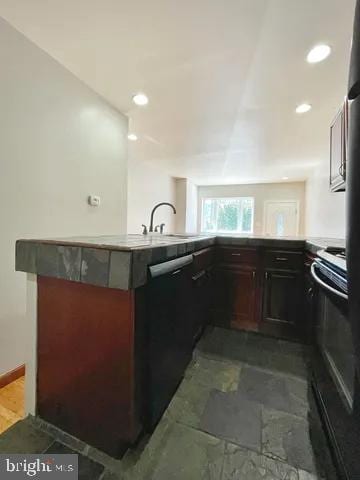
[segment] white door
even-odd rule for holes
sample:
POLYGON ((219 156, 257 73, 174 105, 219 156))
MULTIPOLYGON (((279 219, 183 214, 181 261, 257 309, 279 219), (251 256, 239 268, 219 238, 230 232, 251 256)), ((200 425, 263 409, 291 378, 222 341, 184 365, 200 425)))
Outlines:
POLYGON ((293 236, 298 234, 299 228, 299 208, 298 201, 288 200, 290 201, 265 201, 264 212, 264 234, 274 236, 293 236))

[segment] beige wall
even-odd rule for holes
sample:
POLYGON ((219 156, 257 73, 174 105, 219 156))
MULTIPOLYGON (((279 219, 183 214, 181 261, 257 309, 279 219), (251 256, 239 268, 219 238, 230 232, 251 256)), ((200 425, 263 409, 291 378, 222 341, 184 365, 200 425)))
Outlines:
POLYGON ((331 193, 329 187, 329 161, 326 157, 323 162, 316 170, 306 183, 306 234, 309 236, 318 236, 334 238, 345 238, 346 226, 345 221, 346 217, 345 213, 346 193, 342 192, 331 193))
POLYGON ((127 168, 127 119, 109 105, 45 53, 0 19, 0 62, 1 66, 0 85, 0 167, 0 220, 1 224, 0 253, 0 374, 16 367, 24 362, 25 300, 26 274, 14 271, 15 240, 22 237, 42 237, 84 234, 117 234, 126 230, 127 168), (88 194, 96 194, 101 196, 101 207, 95 208, 87 205, 88 194))
MULTIPOLYGON (((128 212, 127 229, 128 233, 142 233, 142 224, 149 226, 151 209, 158 203, 163 202, 169 202, 175 205, 176 201, 175 182, 174 178, 160 170, 146 163, 131 159, 128 165, 128 212)), ((154 219, 154 225, 165 223, 165 231, 169 233, 174 232, 176 217, 168 206, 162 206, 156 211, 154 219)))
POLYGON ((186 203, 187 191, 187 178, 175 178, 175 185, 176 205, 177 213, 175 219, 175 226, 174 231, 177 233, 182 233, 186 231, 186 221, 187 207, 186 203))
POLYGON ((263 234, 263 226, 264 204, 265 200, 295 200, 299 201, 300 211, 300 219, 299 234, 303 234, 305 227, 305 186, 304 182, 294 182, 292 183, 273 183, 259 184, 237 185, 211 186, 199 186, 198 189, 199 194, 198 197, 199 200, 198 207, 199 214, 198 223, 199 232, 201 227, 201 211, 202 199, 206 197, 254 197, 255 208, 254 223, 254 234, 263 234))
POLYGON ((197 233, 198 227, 197 222, 198 186, 186 178, 178 178, 175 180, 176 188, 176 203, 177 213, 175 223, 175 232, 180 233, 197 233))

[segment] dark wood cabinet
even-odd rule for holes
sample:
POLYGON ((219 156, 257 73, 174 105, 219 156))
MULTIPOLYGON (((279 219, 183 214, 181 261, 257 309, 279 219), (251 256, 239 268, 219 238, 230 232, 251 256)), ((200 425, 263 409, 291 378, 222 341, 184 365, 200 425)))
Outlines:
POLYGON ((258 324, 256 312, 256 296, 257 286, 255 269, 236 267, 230 267, 222 266, 216 268, 215 275, 215 292, 214 301, 216 306, 213 312, 215 323, 221 326, 256 331, 258 328, 258 324))
POLYGON ((38 276, 37 389, 37 415, 54 425, 113 456, 121 456, 128 447, 135 442, 142 429, 141 410, 141 388, 133 383, 137 381, 138 367, 135 353, 139 348, 136 322, 135 292, 101 287, 54 278, 38 276))
POLYGON ((332 192, 343 191, 346 189, 346 168, 347 146, 348 116, 348 102, 345 101, 332 123, 330 129, 330 189, 332 192))
POLYGON ((297 271, 275 270, 266 270, 264 277, 263 309, 261 330, 265 333, 285 338, 295 339, 299 339, 299 321, 302 310, 303 286, 303 277, 302 272, 297 271))
POLYGON ((282 249, 239 247, 217 247, 214 280, 214 289, 212 313, 212 323, 220 327, 258 331, 270 335, 296 340, 302 340, 307 327, 302 322, 304 287, 304 251, 299 249, 282 249))
POLYGON ((192 331, 193 343, 195 344, 200 337, 206 325, 209 323, 213 284, 212 280, 213 276, 214 248, 209 248, 193 253, 192 277, 192 284, 193 284, 191 301, 192 305, 192 331))

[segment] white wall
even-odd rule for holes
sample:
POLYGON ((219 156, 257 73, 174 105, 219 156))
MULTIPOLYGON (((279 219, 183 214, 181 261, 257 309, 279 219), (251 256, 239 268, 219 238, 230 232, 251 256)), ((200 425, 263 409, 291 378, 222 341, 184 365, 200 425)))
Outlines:
MULTIPOLYGON (((127 229, 128 233, 141 233, 142 229, 141 225, 144 224, 149 227, 151 210, 157 203, 164 202, 171 202, 176 208, 176 203, 175 182, 174 178, 149 164, 132 159, 130 159, 128 165, 128 204, 127 229)), ((176 217, 168 206, 161 206, 156 212, 154 218, 154 226, 162 223, 166 224, 164 231, 168 233, 174 232, 175 222, 176 217)))
POLYGON ((175 190, 176 202, 177 214, 176 214, 174 230, 177 233, 184 233, 186 230, 187 200, 187 178, 175 178, 175 190))
POLYGON ((309 236, 318 236, 334 238, 345 238, 346 227, 345 224, 345 206, 346 194, 342 192, 331 193, 329 189, 329 161, 324 159, 324 162, 317 168, 312 177, 310 177, 306 183, 306 234, 309 236))
POLYGON ((24 362, 24 327, 26 274, 14 271, 15 240, 24 237, 64 236, 82 234, 117 234, 126 230, 127 168, 127 119, 109 105, 50 57, 20 34, 0 18, 0 169, 0 220, 1 224, 0 247, 0 374, 11 370, 24 362), (100 195, 102 203, 99 208, 88 207, 86 200, 89 193, 100 195))
POLYGON ((198 188, 195 184, 188 180, 187 182, 186 199, 186 217, 185 232, 190 233, 194 233, 198 232, 198 188))
POLYGON ((305 186, 304 182, 290 182, 288 183, 272 183, 256 184, 209 186, 198 186, 199 198, 198 210, 199 212, 198 219, 199 231, 201 228, 201 211, 202 199, 208 197, 254 197, 255 208, 254 217, 254 234, 263 235, 263 224, 264 204, 265 200, 299 200, 300 218, 299 234, 303 234, 305 227, 305 186))
POLYGON ((178 178, 175 180, 176 190, 176 204, 177 212, 175 224, 175 231, 178 233, 197 233, 198 229, 197 217, 198 203, 198 193, 197 186, 187 178, 178 178))

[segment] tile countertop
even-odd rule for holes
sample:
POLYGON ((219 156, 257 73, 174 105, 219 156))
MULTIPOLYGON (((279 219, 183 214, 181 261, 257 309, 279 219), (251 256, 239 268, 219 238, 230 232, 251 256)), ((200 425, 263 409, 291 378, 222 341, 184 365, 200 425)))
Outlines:
POLYGON ((115 288, 129 290, 143 285, 147 282, 148 272, 148 266, 183 256, 213 245, 245 246, 283 248, 305 248, 315 255, 318 250, 331 246, 344 248, 345 240, 337 239, 294 237, 277 237, 250 235, 251 236, 233 235, 158 235, 154 234, 146 236, 140 235, 98 236, 89 237, 85 236, 43 239, 25 239, 16 241, 16 270, 24 272, 64 279, 79 282, 111 288, 115 288))

